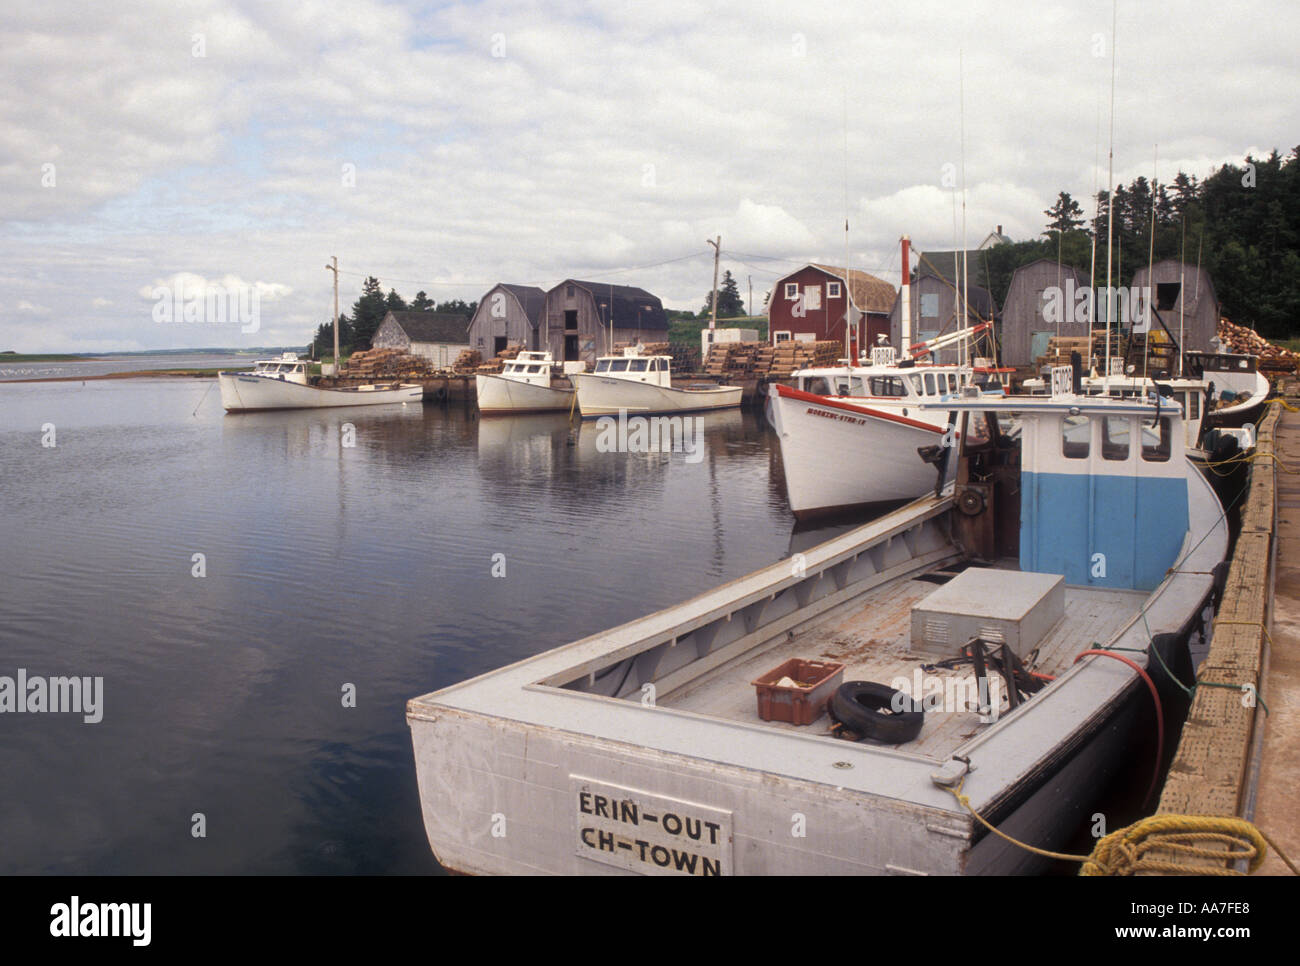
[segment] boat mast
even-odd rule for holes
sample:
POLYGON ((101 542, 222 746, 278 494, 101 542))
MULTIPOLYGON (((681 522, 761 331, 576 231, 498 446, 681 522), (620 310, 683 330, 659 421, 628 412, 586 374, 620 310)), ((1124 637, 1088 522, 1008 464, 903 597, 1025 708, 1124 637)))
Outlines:
POLYGON ((907 234, 901 237, 901 252, 902 266, 900 304, 901 338, 902 344, 899 355, 900 358, 910 358, 911 320, 910 293, 910 239, 907 234))
MULTIPOLYGON (((967 269, 966 194, 965 159, 964 150, 964 82, 962 62, 962 52, 959 48, 959 117, 962 191, 961 248, 962 291, 960 301, 962 314, 959 324, 959 331, 966 332, 969 316, 969 289, 967 269)), ((959 344, 959 364, 965 367, 969 362, 968 347, 964 338, 959 344)))
MULTIPOLYGON (((1156 193, 1158 169, 1158 144, 1154 148, 1153 161, 1153 176, 1151 188, 1152 199, 1147 286, 1149 292, 1153 285, 1154 241, 1154 235, 1156 227, 1156 193)), ((1147 379, 1149 344, 1152 332, 1151 322, 1153 313, 1149 295, 1145 300, 1146 330, 1144 337, 1143 368, 1143 380, 1147 379)), ((1181 331, 1179 350, 1181 355, 1181 331)))
POLYGON ((1110 106, 1108 160, 1108 211, 1107 224, 1108 234, 1106 280, 1107 301, 1105 357, 1103 364, 1103 394, 1109 394, 1109 383, 1111 347, 1111 318, 1113 313, 1114 297, 1111 274, 1113 242, 1113 155, 1114 109, 1116 54, 1115 44, 1117 29, 1117 10, 1118 0, 1114 0, 1112 24, 1112 60, 1110 106))

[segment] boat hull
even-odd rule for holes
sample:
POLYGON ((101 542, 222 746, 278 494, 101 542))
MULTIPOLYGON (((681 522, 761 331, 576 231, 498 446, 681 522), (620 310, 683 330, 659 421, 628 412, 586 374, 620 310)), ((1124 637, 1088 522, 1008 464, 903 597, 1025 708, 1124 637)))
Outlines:
POLYGON ((480 412, 487 414, 494 413, 514 413, 567 411, 574 406, 575 390, 536 385, 491 374, 479 374, 475 376, 477 401, 480 412))
POLYGON ((287 381, 238 373, 221 372, 218 377, 223 407, 230 412, 382 405, 423 402, 423 387, 417 384, 404 384, 394 388, 362 387, 331 389, 314 387, 287 381))
MULTIPOLYGON (((778 435, 788 501, 795 517, 802 520, 888 503, 914 499, 935 488, 938 469, 919 458, 918 448, 940 444, 948 414, 914 410, 892 411, 814 395, 781 385, 772 385, 768 414, 778 435)), ((955 474, 956 459, 949 460, 948 480, 955 474)))
MULTIPOLYGON (((700 648, 714 667, 747 653, 760 655, 795 633, 845 634, 847 619, 868 599, 890 602, 908 580, 961 556, 951 539, 952 498, 930 496, 806 552, 794 574, 785 560, 676 606, 410 702, 407 709, 426 832, 438 861, 454 871, 484 874, 667 874, 904 875, 1019 874, 1043 871, 1043 859, 987 832, 940 782, 955 782, 967 762, 963 791, 976 809, 1005 832, 1041 848, 1060 848, 1086 824, 1107 782, 1135 771, 1149 776, 1151 758, 1135 755, 1146 693, 1134 671, 1117 661, 1092 658, 1066 665, 1046 692, 940 755, 831 738, 673 708, 669 689, 693 686, 685 671, 662 673, 658 703, 574 690, 565 682, 625 659, 652 660, 647 644, 665 638, 669 654, 700 648)), ((1184 544, 1185 560, 1150 595, 1123 592, 1124 612, 1100 642, 1146 663, 1142 650, 1155 634, 1188 634, 1212 589, 1211 568, 1227 549, 1221 509, 1208 486, 1188 467, 1195 523, 1184 544)), ((1113 604, 1097 602, 1095 612, 1114 610, 1113 604)), ((1088 648, 1086 629, 1075 646, 1088 648)))
POLYGON ((661 386, 624 379, 588 374, 575 374, 570 377, 575 385, 582 416, 588 418, 603 415, 618 415, 620 411, 642 415, 703 411, 736 407, 740 405, 743 387, 723 387, 688 389, 661 386))

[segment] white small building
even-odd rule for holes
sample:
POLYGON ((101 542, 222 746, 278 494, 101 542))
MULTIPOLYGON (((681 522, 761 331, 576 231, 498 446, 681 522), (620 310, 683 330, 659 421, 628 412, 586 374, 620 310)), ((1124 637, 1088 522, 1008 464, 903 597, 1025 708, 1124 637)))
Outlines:
POLYGON ((751 342, 759 342, 759 333, 757 329, 723 328, 719 327, 713 330, 706 327, 701 332, 701 358, 706 358, 712 344, 751 342))
POLYGON ((462 315, 421 311, 389 311, 373 336, 371 342, 373 348, 398 348, 428 359, 437 367, 451 367, 462 351, 469 349, 469 319, 462 315))

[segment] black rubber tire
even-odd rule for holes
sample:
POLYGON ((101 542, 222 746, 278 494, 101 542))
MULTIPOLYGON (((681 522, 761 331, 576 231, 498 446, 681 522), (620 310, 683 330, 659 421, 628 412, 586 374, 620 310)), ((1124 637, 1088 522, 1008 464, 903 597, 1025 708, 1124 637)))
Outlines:
POLYGON ((900 744, 912 741, 920 734, 924 721, 924 711, 910 696, 879 683, 860 681, 852 681, 841 685, 832 697, 829 707, 832 717, 846 728, 864 737, 891 744, 900 744), (896 695, 903 711, 892 712, 896 695))

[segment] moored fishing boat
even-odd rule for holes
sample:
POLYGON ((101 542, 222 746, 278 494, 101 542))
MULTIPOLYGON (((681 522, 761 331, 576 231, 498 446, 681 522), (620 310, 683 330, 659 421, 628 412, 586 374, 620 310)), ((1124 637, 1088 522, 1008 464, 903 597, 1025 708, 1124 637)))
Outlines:
POLYGON ((483 413, 519 413, 570 410, 574 403, 574 389, 570 386, 552 386, 553 358, 551 352, 533 351, 521 351, 515 359, 506 361, 501 374, 479 374, 475 376, 478 408, 483 413))
MULTIPOLYGON (((970 366, 917 364, 914 360, 896 361, 892 347, 874 347, 870 364, 802 370, 793 375, 794 387, 777 383, 769 386, 768 417, 778 436, 788 502, 794 515, 801 520, 916 498, 933 485, 933 469, 915 458, 918 447, 933 446, 950 429, 948 412, 925 405, 953 397, 974 386, 975 372, 970 366)), ((1001 386, 981 391, 1001 396, 1001 386)))
POLYGON ((931 456, 936 483, 955 459, 956 482, 870 523, 675 606, 409 702, 407 707, 426 831, 437 858, 450 869, 472 873, 965 874, 1037 871, 1044 860, 986 831, 953 792, 1002 831, 1039 848, 1059 848, 1088 818, 1108 780, 1156 764, 1134 754, 1135 726, 1147 696, 1141 679, 1155 647, 1166 664, 1199 618, 1228 545, 1222 507, 1183 453, 1179 407, 1164 402, 1083 397, 1068 391, 1066 379, 1048 398, 951 398, 923 404, 965 424, 982 413, 988 433, 963 433, 931 456), (1000 429, 1013 413, 1021 423, 1019 439, 1000 429), (840 719, 833 728, 822 712, 828 703, 840 719), (877 694, 901 714, 881 714, 877 694))
POLYGON ((599 356, 593 373, 577 373, 570 376, 576 388, 579 407, 584 418, 625 413, 637 415, 670 414, 728 408, 740 406, 743 386, 722 386, 712 383, 676 387, 672 385, 671 357, 664 355, 643 355, 636 347, 625 349, 623 356, 599 356))
POLYGON ((286 352, 279 359, 259 360, 251 372, 218 372, 218 381, 223 407, 229 412, 393 404, 423 401, 423 387, 418 384, 395 383, 328 388, 313 384, 308 375, 306 362, 299 359, 295 353, 286 352))

